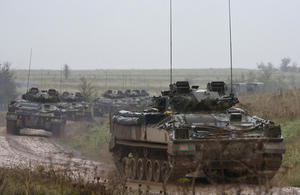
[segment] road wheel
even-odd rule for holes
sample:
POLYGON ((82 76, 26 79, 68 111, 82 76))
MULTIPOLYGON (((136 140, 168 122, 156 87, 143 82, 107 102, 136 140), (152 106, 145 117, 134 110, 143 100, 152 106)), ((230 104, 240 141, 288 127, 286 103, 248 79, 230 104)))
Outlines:
POLYGON ((161 165, 159 161, 157 160, 155 160, 153 164, 153 178, 155 182, 160 182, 161 170, 161 165))
POLYGON ((166 183, 168 181, 170 173, 169 166, 168 162, 167 161, 163 161, 162 165, 161 166, 161 176, 163 183, 166 183))
POLYGON ((146 170, 145 169, 146 173, 146 177, 147 181, 151 181, 153 177, 153 172, 152 174, 153 170, 153 165, 152 160, 147 160, 146 163, 146 168, 145 166, 146 170))
POLYGON ((145 174, 145 159, 139 158, 137 164, 137 176, 139 180, 144 180, 145 174))
POLYGON ((130 166, 131 172, 130 177, 131 179, 135 179, 136 177, 137 170, 137 166, 136 159, 134 158, 132 158, 130 162, 130 166))
POLYGON ((131 172, 130 167, 130 159, 128 157, 124 157, 122 163, 122 169, 123 175, 127 178, 129 178, 131 174, 129 173, 131 172))
POLYGON ((60 124, 52 124, 52 136, 55 137, 59 137, 60 135, 60 126, 61 128, 60 124))

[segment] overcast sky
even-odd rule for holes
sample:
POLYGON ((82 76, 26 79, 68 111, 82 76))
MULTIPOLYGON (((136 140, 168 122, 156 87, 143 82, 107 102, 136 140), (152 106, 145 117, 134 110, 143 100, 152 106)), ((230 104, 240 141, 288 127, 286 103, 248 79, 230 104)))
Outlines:
MULTIPOLYGON (((170 65, 169 0, 25 0, 0 0, 0 64, 7 61, 12 63, 12 67, 16 69, 28 69, 31 47, 32 49, 32 69, 60 69, 63 64, 68 64, 71 69, 168 69, 170 65)), ((300 0, 231 0, 233 55, 233 68, 240 68, 255 69, 260 62, 271 62, 277 67, 283 57, 290 57, 292 61, 300 63, 300 0)), ((173 14, 173 67, 177 69, 182 68, 230 68, 229 51, 228 0, 172 0, 173 14)))

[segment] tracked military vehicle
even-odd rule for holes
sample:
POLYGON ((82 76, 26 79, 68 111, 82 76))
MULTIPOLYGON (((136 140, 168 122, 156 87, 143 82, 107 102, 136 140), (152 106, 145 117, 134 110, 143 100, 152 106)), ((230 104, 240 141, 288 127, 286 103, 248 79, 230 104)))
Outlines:
POLYGON ((109 145, 109 149, 114 155, 117 168, 124 176, 133 179, 160 182, 175 181, 189 174, 196 176, 199 171, 206 174, 207 178, 214 180, 231 178, 238 181, 247 179, 265 181, 272 179, 281 165, 282 157, 286 150, 280 127, 275 125, 272 121, 266 120, 250 115, 245 111, 239 108, 232 108, 240 101, 231 94, 227 96, 224 82, 212 82, 208 84, 206 89, 201 89, 197 86, 190 87, 188 82, 184 81, 169 85, 171 90, 163 91, 160 97, 153 97, 153 108, 147 111, 139 112, 122 111, 110 115, 110 131, 112 136, 109 145))
POLYGON ((113 92, 112 90, 108 90, 103 96, 103 97, 98 98, 93 101, 93 108, 94 116, 103 116, 103 114, 108 113, 113 113, 117 112, 121 110, 140 110, 145 108, 149 106, 150 99, 149 94, 144 90, 143 89, 141 93, 140 90, 132 90, 134 91, 126 90, 124 94, 122 91, 113 92))
POLYGON ((67 120, 71 120, 75 121, 80 120, 93 121, 92 109, 90 107, 86 101, 85 103, 85 99, 83 96, 80 92, 76 92, 75 95, 71 94, 70 94, 67 92, 63 92, 63 93, 60 97, 62 103, 58 106, 67 110, 67 120))
POLYGON ((54 89, 44 90, 40 90, 36 87, 32 87, 26 93, 22 95, 22 100, 15 101, 11 101, 8 107, 8 111, 6 115, 7 125, 7 133, 17 135, 20 133, 20 129, 27 128, 37 129, 41 129, 52 132, 52 135, 58 137, 66 122, 66 110, 62 108, 56 106, 60 101, 58 92, 54 89))
POLYGON ((65 107, 65 108, 67 111, 67 120, 71 120, 75 121, 82 120, 92 121, 92 115, 91 108, 90 110, 88 104, 81 102, 69 102, 65 107))
POLYGON ((57 108, 54 104, 44 103, 43 104, 35 102, 30 102, 23 100, 20 101, 13 101, 9 104, 8 109, 6 116, 7 124, 6 128, 8 134, 16 135, 20 134, 20 129, 27 128, 37 129, 41 129, 52 132, 52 136, 58 137, 62 128, 63 128, 66 122, 66 110, 57 108))

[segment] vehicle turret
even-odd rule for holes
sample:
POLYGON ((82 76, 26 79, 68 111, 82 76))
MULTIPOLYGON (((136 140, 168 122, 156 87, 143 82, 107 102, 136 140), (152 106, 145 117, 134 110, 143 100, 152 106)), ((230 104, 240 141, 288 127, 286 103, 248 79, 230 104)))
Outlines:
POLYGON ((239 103, 238 98, 231 95, 225 95, 225 83, 222 81, 215 81, 208 83, 206 89, 201 89, 197 86, 190 86, 188 81, 179 81, 170 85, 170 90, 161 92, 162 95, 158 97, 153 97, 153 107, 158 109, 161 112, 171 112, 186 113, 206 111, 220 111, 225 110, 239 103))

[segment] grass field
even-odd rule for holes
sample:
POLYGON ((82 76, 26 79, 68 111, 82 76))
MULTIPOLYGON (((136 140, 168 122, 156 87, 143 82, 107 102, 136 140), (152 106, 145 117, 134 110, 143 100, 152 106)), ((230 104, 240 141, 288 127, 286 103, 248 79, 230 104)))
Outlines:
MULTIPOLYGON (((104 93, 108 89, 116 90, 135 89, 145 89, 152 95, 158 95, 161 90, 167 90, 170 83, 170 71, 166 69, 142 70, 133 69, 129 70, 114 70, 110 69, 106 70, 99 69, 95 70, 70 70, 70 74, 68 79, 65 79, 64 76, 60 70, 31 70, 29 82, 31 86, 35 86, 42 89, 56 88, 59 92, 68 91, 73 93, 78 91, 78 86, 80 83, 79 78, 84 76, 88 81, 92 83, 95 87, 96 92, 100 95, 104 93)), ((173 69, 173 75, 172 82, 186 80, 190 82, 190 85, 198 85, 202 88, 205 88, 207 83, 213 81, 222 81, 229 82, 230 69, 173 69)), ((240 69, 233 69, 233 81, 238 81, 243 80, 242 77, 249 82, 257 81, 257 79, 253 79, 249 80, 249 73, 253 73, 257 77, 261 77, 262 72, 258 70, 240 69)), ((300 82, 300 74, 293 74, 292 78, 290 73, 282 73, 279 71, 275 71, 272 76, 275 81, 277 77, 283 78, 284 82, 286 82, 288 88, 291 88, 291 83, 297 86, 300 82)), ((17 79, 20 84, 19 93, 21 94, 26 91, 28 78, 28 70, 15 70, 17 79)))

